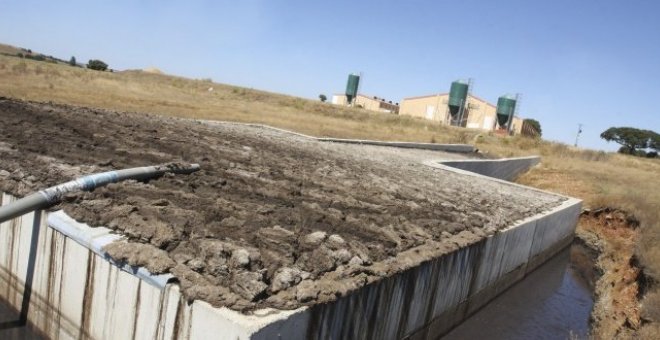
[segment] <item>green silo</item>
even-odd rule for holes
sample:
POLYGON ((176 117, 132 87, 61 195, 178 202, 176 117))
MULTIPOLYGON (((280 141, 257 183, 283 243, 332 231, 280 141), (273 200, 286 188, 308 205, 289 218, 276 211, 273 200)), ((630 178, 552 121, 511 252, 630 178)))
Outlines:
POLYGON ((514 114, 517 100, 511 95, 505 95, 498 98, 497 107, 497 111, 496 109, 498 123, 500 127, 504 128, 508 128, 507 124, 510 120, 510 119, 514 114))
POLYGON ((461 107, 465 105, 469 88, 468 82, 462 80, 458 80, 451 83, 448 102, 449 109, 452 116, 455 116, 460 111, 461 107))
POLYGON ((349 105, 356 96, 358 92, 358 88, 360 79, 360 76, 355 74, 349 74, 347 83, 346 92, 345 92, 347 99, 347 103, 348 101, 349 105))

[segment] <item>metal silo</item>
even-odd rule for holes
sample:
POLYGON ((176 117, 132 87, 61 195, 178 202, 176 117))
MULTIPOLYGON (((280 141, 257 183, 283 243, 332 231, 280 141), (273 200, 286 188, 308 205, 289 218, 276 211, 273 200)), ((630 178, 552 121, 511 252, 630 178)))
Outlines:
POLYGON ((449 109, 452 116, 457 115, 466 104, 467 96, 469 88, 468 82, 463 80, 458 80, 451 83, 448 102, 449 109))
POLYGON ((497 107, 496 114, 497 112, 497 117, 498 125, 502 128, 510 129, 511 121, 515 112, 517 101, 516 96, 510 95, 505 95, 498 98, 497 107))
POLYGON ((345 93, 347 98, 347 102, 348 104, 352 103, 352 100, 357 96, 360 78, 360 76, 356 74, 349 74, 347 84, 346 91, 345 93))

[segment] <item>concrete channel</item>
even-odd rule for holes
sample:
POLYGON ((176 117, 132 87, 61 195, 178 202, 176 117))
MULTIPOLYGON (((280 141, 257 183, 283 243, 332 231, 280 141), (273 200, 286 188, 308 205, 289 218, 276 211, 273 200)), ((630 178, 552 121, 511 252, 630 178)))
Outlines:
MULTIPOLYGON (((52 212, 38 211, 26 214, 0 225, 0 266, 0 298, 25 315, 31 326, 50 338, 67 339, 207 339, 212 338, 235 339, 337 339, 344 338, 359 339, 428 339, 442 335, 571 243, 581 207, 581 200, 567 198, 559 207, 518 222, 482 240, 446 249, 416 247, 406 252, 428 252, 430 260, 422 261, 419 256, 403 256, 400 261, 409 261, 405 271, 357 290, 333 302, 290 310, 263 309, 247 315, 225 308, 215 308, 203 301, 186 302, 177 282, 171 275, 152 275, 144 268, 124 266, 113 262, 102 248, 109 243, 126 241, 106 228, 93 228, 75 221, 61 211, 52 212)), ((464 161, 445 163, 439 160, 427 161, 425 165, 470 176, 493 176, 492 180, 515 186, 519 185, 504 181, 538 163, 538 157, 517 159, 464 161)), ((11 195, 2 194, 2 205, 16 200, 11 195)))

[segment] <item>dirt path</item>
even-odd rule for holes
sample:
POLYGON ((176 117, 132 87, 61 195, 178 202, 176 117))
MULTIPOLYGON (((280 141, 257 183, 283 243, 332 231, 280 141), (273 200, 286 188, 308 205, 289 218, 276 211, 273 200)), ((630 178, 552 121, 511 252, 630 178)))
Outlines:
POLYGON ((96 226, 108 226, 127 236, 132 242, 107 248, 113 257, 138 265, 145 265, 154 272, 172 272, 179 280, 188 299, 203 299, 213 304, 244 311, 261 307, 294 308, 301 305, 331 300, 361 286, 404 269, 396 260, 402 256, 416 256, 420 262, 426 254, 412 255, 410 251, 423 246, 432 249, 456 247, 457 239, 476 240, 516 221, 556 206, 560 198, 485 180, 462 176, 422 165, 420 160, 456 157, 438 152, 371 146, 322 143, 267 129, 233 125, 211 125, 150 115, 112 112, 67 106, 31 103, 0 98, 0 190, 21 195, 91 172, 176 161, 200 163, 203 170, 190 176, 168 176, 149 183, 124 183, 107 186, 92 193, 69 196, 60 207, 77 220, 96 226))

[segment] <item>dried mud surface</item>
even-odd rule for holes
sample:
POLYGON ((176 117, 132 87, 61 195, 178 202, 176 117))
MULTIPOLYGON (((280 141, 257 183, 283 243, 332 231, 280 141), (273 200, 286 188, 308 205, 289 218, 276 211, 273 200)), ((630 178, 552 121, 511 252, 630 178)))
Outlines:
POLYGON ((431 151, 330 143, 324 143, 268 129, 231 124, 211 124, 144 114, 114 112, 69 106, 0 99, 0 190, 20 196, 89 173, 175 161, 200 163, 202 170, 189 176, 166 176, 146 183, 128 182, 113 184, 90 193, 70 195, 58 207, 82 223, 109 227, 126 236, 129 242, 111 244, 106 250, 116 259, 147 267, 155 273, 170 272, 179 280, 185 296, 242 311, 266 307, 286 309, 332 300, 364 285, 397 273, 425 260, 476 241, 516 221, 550 209, 563 200, 558 197, 425 166, 421 160, 455 158, 460 156, 431 151))

